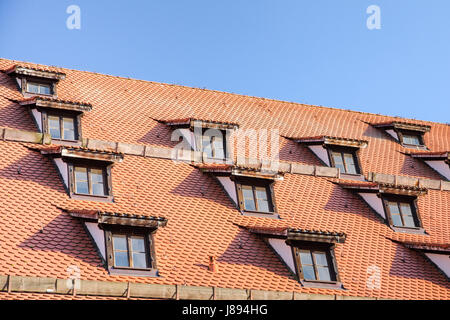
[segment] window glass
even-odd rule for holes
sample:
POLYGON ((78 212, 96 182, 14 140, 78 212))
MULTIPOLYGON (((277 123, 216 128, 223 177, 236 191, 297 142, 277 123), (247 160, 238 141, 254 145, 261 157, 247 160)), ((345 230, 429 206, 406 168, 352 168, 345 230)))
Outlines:
POLYGON ((103 176, 103 170, 101 169, 91 169, 90 172, 91 181, 92 189, 92 194, 95 195, 105 195, 103 176))
POLYGON ((244 205, 246 210, 256 211, 256 207, 253 195, 253 190, 252 186, 247 186, 243 185, 242 188, 242 192, 244 200, 244 205))
POLYGON ((60 121, 59 117, 55 116, 48 116, 48 122, 49 132, 52 138, 56 139, 60 139, 61 138, 60 121))
POLYGON ((132 245, 132 249, 133 267, 138 268, 147 268, 147 264, 145 246, 145 241, 143 237, 132 237, 131 240, 132 245))
POLYGON ((51 94, 51 89, 49 84, 46 84, 29 82, 27 84, 27 92, 32 93, 40 94, 44 94, 48 95, 51 94))
POLYGON ((357 174, 356 167, 354 161, 354 159, 353 154, 349 153, 345 153, 344 156, 346 168, 347 168, 346 173, 353 174, 357 174))
POLYGON ((40 90, 40 94, 44 94, 48 95, 51 94, 50 87, 49 85, 41 85, 39 86, 40 90))
POLYGON ((115 235, 113 238, 113 243, 115 251, 116 250, 127 251, 127 243, 126 236, 115 235))
POLYGON ((332 152, 332 156, 334 161, 335 167, 340 169, 340 171, 345 173, 346 172, 342 157, 341 153, 336 152, 332 152))
POLYGON ((81 167, 75 167, 75 193, 85 194, 89 194, 88 180, 87 173, 87 168, 81 167))
POLYGON ((206 135, 202 136, 202 151, 206 154, 208 158, 213 158, 212 150, 211 145, 211 141, 210 136, 204 136, 206 135))
POLYGON ((403 142, 404 144, 415 145, 421 145, 419 137, 417 135, 413 135, 403 134, 403 142))
POLYGON ((305 280, 316 280, 316 277, 313 262, 311 255, 311 252, 308 250, 301 250, 300 253, 300 260, 303 273, 303 276, 305 280))
POLYGON ((214 157, 217 159, 223 159, 225 158, 224 151, 224 142, 222 137, 217 137, 216 135, 213 139, 214 157))
POLYGON ((63 120, 63 139, 68 140, 75 140, 75 127, 74 118, 64 117, 63 120))
POLYGON ((114 265, 118 267, 129 267, 128 251, 127 244, 127 240, 126 236, 115 235, 114 237, 113 235, 113 241, 114 261, 114 265))
POLYGON ((411 209, 411 205, 408 203, 400 203, 400 206, 405 227, 414 227, 416 226, 415 223, 411 209))
POLYGON ((264 187, 256 187, 255 190, 258 206, 258 211, 265 212, 270 212, 268 199, 267 194, 267 189, 264 187))

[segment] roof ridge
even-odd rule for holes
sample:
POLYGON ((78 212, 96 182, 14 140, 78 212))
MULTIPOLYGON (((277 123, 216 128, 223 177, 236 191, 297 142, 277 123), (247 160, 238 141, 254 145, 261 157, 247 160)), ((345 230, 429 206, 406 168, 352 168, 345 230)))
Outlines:
POLYGON ((269 98, 255 96, 212 89, 200 88, 177 84, 173 84, 161 82, 139 79, 96 72, 92 71, 82 70, 50 65, 41 64, 33 62, 14 60, 0 57, 0 60, 10 61, 16 63, 26 63, 41 66, 55 68, 77 72, 81 72, 121 79, 156 84, 168 86, 185 88, 195 90, 207 91, 212 92, 260 100, 266 101, 270 101, 298 106, 327 109, 367 115, 388 117, 394 119, 402 119, 422 122, 427 123, 445 125, 449 126, 448 123, 439 122, 424 120, 380 114, 353 110, 349 109, 309 104, 298 102, 269 98))

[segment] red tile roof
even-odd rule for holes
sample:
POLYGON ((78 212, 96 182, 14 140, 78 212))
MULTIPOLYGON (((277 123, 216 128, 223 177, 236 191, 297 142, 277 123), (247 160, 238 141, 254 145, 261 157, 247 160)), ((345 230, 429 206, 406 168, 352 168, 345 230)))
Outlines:
MULTIPOLYGON (((329 294, 335 294, 337 290, 302 287, 272 249, 256 235, 242 226, 250 228, 328 230, 347 234, 346 242, 336 245, 335 253, 342 282, 346 290, 338 291, 341 295, 402 299, 450 299, 450 283, 440 271, 419 253, 397 242, 413 242, 434 245, 450 243, 450 191, 432 190, 418 198, 418 207, 426 235, 397 233, 387 226, 371 208, 356 195, 327 179, 313 176, 286 173, 283 180, 275 182, 275 196, 280 219, 241 215, 217 180, 189 164, 165 159, 126 155, 123 161, 112 168, 114 203, 70 199, 56 169, 48 157, 20 143, 0 141, 0 154, 5 155, 0 165, 0 238, 0 274, 9 275, 67 278, 67 267, 73 265, 80 267, 81 279, 164 284, 179 284, 329 294), (158 230, 155 237, 157 259, 160 278, 109 275, 81 222, 65 211, 114 212, 168 218, 167 226, 158 230), (368 268, 373 266, 380 268, 382 283, 380 290, 367 288, 368 268), (216 256, 219 272, 213 273, 207 270, 209 256, 216 256)), ((440 176, 420 161, 404 154, 405 149, 381 131, 368 124, 403 120, 399 118, 266 99, 123 78, 67 69, 57 69, 66 74, 66 78, 58 83, 58 99, 89 102, 94 108, 83 116, 82 128, 84 138, 157 146, 173 147, 171 128, 153 119, 177 119, 198 118, 239 124, 242 129, 278 129, 280 136, 280 159, 300 164, 322 165, 313 153, 303 146, 281 136, 340 136, 369 141, 368 147, 360 150, 363 173, 376 172, 440 180, 440 176)), ((0 73, 0 127, 38 131, 26 109, 11 101, 23 99, 10 76, 0 73)), ((450 150, 450 125, 414 120, 406 121, 432 127, 423 137, 430 151, 450 150)), ((10 68, 18 62, 0 58, 0 71, 10 68)), ((40 65, 19 63, 34 68, 48 68, 40 65)), ((20 295, 0 293, 0 297, 14 297, 20 295)), ((33 294, 23 294, 22 298, 34 298, 33 294)))

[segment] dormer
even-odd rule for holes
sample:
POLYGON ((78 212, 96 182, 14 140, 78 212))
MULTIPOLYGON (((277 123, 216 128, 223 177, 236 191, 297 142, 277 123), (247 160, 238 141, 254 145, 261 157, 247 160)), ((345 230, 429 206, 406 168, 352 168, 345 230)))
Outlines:
POLYGON ((361 178, 362 176, 362 169, 359 154, 360 149, 367 147, 368 143, 367 141, 354 139, 326 136, 294 138, 292 140, 305 145, 326 165, 330 167, 334 167, 339 169, 342 177, 347 177, 351 179, 356 177, 361 178))
POLYGON ((114 164, 123 161, 123 154, 112 152, 95 150, 77 147, 61 146, 53 145, 41 149, 41 153, 51 157, 59 171, 69 196, 73 199, 107 202, 113 202, 113 198, 112 177, 111 170, 114 164))
POLYGON ((427 125, 416 124, 407 122, 391 121, 393 122, 376 123, 372 124, 373 127, 381 129, 391 136, 404 147, 406 148, 423 149, 427 149, 425 145, 424 138, 424 134, 429 131, 430 131, 431 127, 427 125))
POLYGON ((406 186, 369 182, 347 182, 343 181, 338 184, 345 189, 351 190, 359 195, 385 222, 391 229, 397 232, 420 234, 425 234, 420 215, 417 203, 418 197, 427 194, 427 189, 418 187, 406 186))
POLYGON ((15 79, 19 89, 24 97, 40 96, 53 98, 57 98, 57 85, 58 81, 65 79, 65 74, 60 72, 53 71, 46 69, 42 69, 15 65, 6 71, 6 73, 15 79))
POLYGON ((216 177, 219 182, 230 198, 235 204, 242 215, 274 218, 279 219, 275 199, 274 186, 277 181, 283 180, 283 176, 275 172, 265 172, 253 169, 240 167, 224 164, 199 164, 195 166, 204 173, 208 173, 216 177))
POLYGON ((411 152, 409 153, 411 157, 421 160, 447 180, 450 180, 450 151, 445 151, 441 152, 411 152))
POLYGON ((192 150, 201 152, 203 156, 202 157, 204 162, 221 163, 231 163, 232 159, 231 136, 234 131, 238 129, 238 125, 233 123, 208 121, 190 118, 182 119, 163 121, 166 125, 172 126, 176 130, 173 136, 175 140, 182 138, 186 148, 192 150))
POLYGON ((288 268, 297 278, 303 287, 307 287, 337 289, 342 289, 342 285, 338 270, 335 252, 336 244, 345 242, 346 237, 346 233, 288 228, 280 228, 251 226, 246 229, 252 233, 259 235, 277 254, 288 268))
POLYGON ((85 226, 96 246, 108 271, 112 275, 118 275, 154 277, 159 276, 157 264, 155 245, 155 234, 160 227, 165 227, 168 221, 163 217, 156 217, 152 216, 99 211, 93 210, 66 210, 73 217, 81 220, 85 226))
POLYGON ((82 132, 81 121, 84 113, 89 111, 93 108, 90 104, 81 102, 66 101, 35 96, 19 102, 20 105, 28 108, 33 117, 40 132, 49 134, 52 138, 52 143, 56 144, 77 145, 81 145, 82 137, 82 132))

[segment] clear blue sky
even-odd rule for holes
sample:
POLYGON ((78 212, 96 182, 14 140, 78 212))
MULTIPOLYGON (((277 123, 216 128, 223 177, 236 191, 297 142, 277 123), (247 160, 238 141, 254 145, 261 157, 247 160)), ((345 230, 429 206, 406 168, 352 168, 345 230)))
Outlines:
POLYGON ((293 1, 240 0, 141 1, 33 0, 0 0, 0 57, 8 58, 160 82, 172 83, 277 99, 442 122, 450 122, 450 0, 327 0, 293 1), (66 8, 73 3, 81 8, 81 30, 69 30, 66 26, 67 17, 66 8), (374 4, 381 8, 381 30, 370 30, 366 27, 367 7, 374 4))

